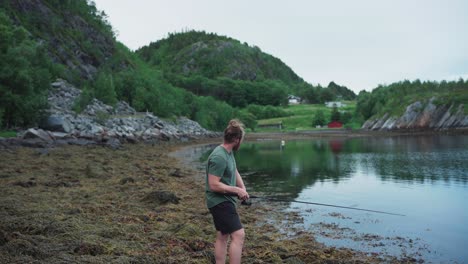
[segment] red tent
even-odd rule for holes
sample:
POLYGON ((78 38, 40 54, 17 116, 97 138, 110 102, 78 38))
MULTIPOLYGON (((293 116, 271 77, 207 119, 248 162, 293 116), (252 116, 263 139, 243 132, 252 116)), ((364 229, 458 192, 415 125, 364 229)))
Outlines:
POLYGON ((328 128, 342 128, 343 126, 344 125, 340 122, 336 121, 333 121, 328 124, 328 128))

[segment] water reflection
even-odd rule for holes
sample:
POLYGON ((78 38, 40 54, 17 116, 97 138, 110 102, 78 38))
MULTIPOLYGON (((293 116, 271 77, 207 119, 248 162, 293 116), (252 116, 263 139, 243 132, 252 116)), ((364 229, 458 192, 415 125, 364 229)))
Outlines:
MULTIPOLYGON (((251 194, 262 192, 274 196, 281 196, 298 200, 358 207, 405 214, 406 217, 388 217, 384 215, 364 215, 360 212, 346 211, 331 214, 328 208, 320 208, 297 204, 291 204, 291 208, 297 208, 304 219, 304 226, 310 228, 320 223, 335 225, 354 232, 348 239, 318 238, 323 242, 335 246, 344 246, 362 250, 361 245, 356 245, 356 233, 375 234, 379 237, 391 238, 395 236, 421 242, 428 252, 424 253, 426 259, 438 262, 447 262, 453 260, 463 263, 468 263, 468 253, 464 248, 468 241, 467 213, 465 202, 468 198, 468 136, 425 136, 419 137, 403 136, 401 137, 376 137, 285 141, 284 145, 279 141, 268 141, 251 143, 245 142, 236 154, 237 165, 251 194), (341 214, 342 218, 332 217, 341 214)), ((379 241, 381 251, 393 252, 398 256, 409 250, 420 251, 420 247, 394 245, 392 241, 384 245, 379 241)), ((203 150, 205 154, 200 158, 205 161, 214 146, 203 150)), ((372 243, 368 252, 378 251, 372 243)))
POLYGON ((332 182, 337 183, 350 178, 359 169, 359 173, 372 174, 384 181, 424 184, 433 184, 441 182, 448 184, 466 184, 468 180, 468 166, 466 162, 468 158, 468 136, 435 136, 413 137, 403 137, 383 137, 296 141, 289 141, 282 145, 280 141, 273 141, 257 143, 245 143, 236 155, 239 171, 245 174, 248 181, 255 190, 270 193, 287 193, 294 197, 303 189, 321 182, 332 182))

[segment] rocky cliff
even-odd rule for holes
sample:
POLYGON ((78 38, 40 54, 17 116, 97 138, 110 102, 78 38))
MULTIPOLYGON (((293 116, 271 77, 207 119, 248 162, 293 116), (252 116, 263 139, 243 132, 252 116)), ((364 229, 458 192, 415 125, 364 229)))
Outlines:
POLYGON ((11 0, 7 1, 0 1, 0 8, 4 8, 15 24, 25 27, 31 35, 37 42, 46 47, 49 55, 55 63, 61 64, 67 69, 78 75, 83 79, 92 79, 95 74, 102 65, 114 55, 116 48, 116 43, 111 29, 101 17, 93 5, 88 8, 86 1, 64 1, 42 0, 11 0))
POLYGON ((416 129, 430 129, 439 130, 453 128, 468 128, 468 115, 465 114, 464 104, 439 105, 435 104, 436 98, 434 97, 426 101, 418 101, 413 103, 407 107, 405 113, 401 116, 391 116, 387 114, 380 118, 372 118, 368 120, 363 124, 362 128, 370 130, 403 130, 407 129, 411 130, 416 129))

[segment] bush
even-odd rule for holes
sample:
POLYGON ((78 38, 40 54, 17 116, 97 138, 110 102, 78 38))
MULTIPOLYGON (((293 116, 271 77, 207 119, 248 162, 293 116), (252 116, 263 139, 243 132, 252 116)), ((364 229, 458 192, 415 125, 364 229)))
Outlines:
POLYGON ((0 10, 0 40, 0 80, 0 105, 2 108, 1 124, 6 127, 21 126, 28 126, 36 123, 41 117, 43 110, 47 108, 47 91, 50 85, 52 64, 43 47, 31 39, 29 33, 23 27, 14 25, 4 13, 0 10))
POLYGON ((254 104, 247 106, 246 110, 250 113, 256 117, 256 119, 267 119, 271 118, 284 117, 292 115, 293 114, 289 113, 280 107, 275 107, 270 105, 264 106, 254 104))
POLYGON ((250 128, 254 132, 256 128, 258 123, 253 114, 249 112, 245 111, 239 111, 237 115, 239 119, 243 122, 246 128, 250 128))

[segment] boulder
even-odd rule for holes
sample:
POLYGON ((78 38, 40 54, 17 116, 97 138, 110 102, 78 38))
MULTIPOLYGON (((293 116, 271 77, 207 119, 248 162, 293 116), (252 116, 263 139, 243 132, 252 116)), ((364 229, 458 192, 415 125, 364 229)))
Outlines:
POLYGON ((70 122, 61 116, 53 115, 51 115, 43 120, 40 125, 39 127, 45 130, 60 132, 69 133, 71 132, 71 126, 70 122))
POLYGON ((38 138, 45 142, 50 143, 52 143, 54 140, 51 135, 47 132, 41 129, 37 129, 31 128, 27 130, 23 136, 23 139, 30 139, 38 138))

